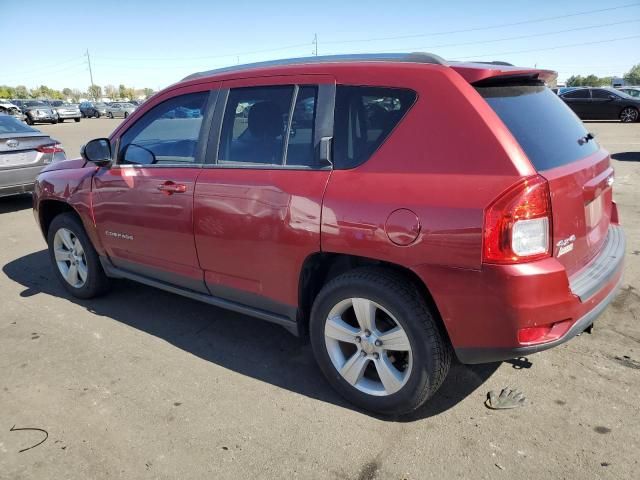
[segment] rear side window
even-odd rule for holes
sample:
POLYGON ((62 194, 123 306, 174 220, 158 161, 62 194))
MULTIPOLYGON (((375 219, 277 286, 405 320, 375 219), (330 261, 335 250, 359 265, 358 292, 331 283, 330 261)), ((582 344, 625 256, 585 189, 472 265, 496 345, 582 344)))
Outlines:
POLYGON ((580 90, 576 90, 568 92, 562 95, 564 98, 573 99, 586 99, 590 98, 589 90, 587 89, 578 89, 580 90))
POLYGON ((562 100, 546 87, 541 85, 507 85, 503 86, 477 87, 477 90, 502 120, 519 143, 536 170, 546 170, 567 164, 583 158, 597 151, 599 147, 594 139, 587 142, 582 140, 588 133, 583 124, 562 100))
POLYGON ((367 161, 380 146, 416 100, 416 94, 413 90, 391 88, 360 86, 337 86, 334 123, 334 167, 340 169, 346 169, 355 167, 367 161))
POLYGON ((263 87, 231 89, 227 100, 221 133, 218 155, 218 164, 232 166, 298 166, 313 167, 315 163, 314 142, 314 129, 318 87, 314 86, 303 86, 285 85, 263 87))

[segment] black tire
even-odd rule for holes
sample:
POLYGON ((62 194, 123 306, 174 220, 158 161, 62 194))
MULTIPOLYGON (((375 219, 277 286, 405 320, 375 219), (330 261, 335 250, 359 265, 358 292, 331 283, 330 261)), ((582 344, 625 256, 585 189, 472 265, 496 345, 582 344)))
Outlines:
POLYGON ((105 274, 100 262, 98 255, 85 232, 84 228, 80 220, 75 214, 69 213, 64 213, 55 217, 51 223, 48 232, 47 239, 49 254, 53 269, 56 276, 65 289, 74 297, 85 299, 96 297, 106 292, 109 288, 109 279, 105 274), (80 242, 84 251, 87 268, 87 279, 81 287, 75 287, 66 281, 57 265, 54 249, 54 239, 56 234, 62 227, 71 231, 80 242))
POLYGON ((114 117, 112 113, 113 112, 109 112, 108 111, 107 116, 109 119, 113 119, 114 117))
POLYGON ((100 118, 101 116, 100 112, 96 112, 94 116, 96 117, 94 118, 100 118))
POLYGON ((29 125, 33 125, 34 123, 30 116, 27 116, 26 119, 26 123, 29 125))
POLYGON ((56 122, 57 123, 63 123, 64 121, 64 119, 60 118, 58 118, 56 122))
POLYGON ((76 118, 73 120, 77 123, 78 123, 82 120, 80 118, 76 118))
POLYGON ((629 123, 636 122, 640 120, 640 115, 638 109, 631 107, 625 107, 620 113, 619 117, 621 122, 625 123, 629 123))
POLYGON ((128 116, 129 115, 128 112, 124 112, 124 118, 125 120, 128 116))
POLYGON ((344 398, 363 409, 387 415, 402 415, 414 411, 426 402, 439 388, 447 375, 451 363, 452 351, 447 338, 440 329, 425 300, 414 285, 403 276, 392 271, 380 268, 365 267, 340 275, 323 287, 313 304, 310 323, 310 336, 315 358, 328 381, 344 398), (327 316, 334 306, 347 298, 364 298, 374 301, 392 314, 405 332, 410 343, 413 359, 411 370, 405 384, 397 392, 383 396, 376 396, 362 392, 346 381, 333 365, 326 346, 324 331, 327 316))

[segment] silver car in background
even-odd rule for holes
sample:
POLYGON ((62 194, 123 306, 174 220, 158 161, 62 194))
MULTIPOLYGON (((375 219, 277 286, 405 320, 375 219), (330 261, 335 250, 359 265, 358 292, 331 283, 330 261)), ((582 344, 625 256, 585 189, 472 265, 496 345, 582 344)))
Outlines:
POLYGON ((57 115, 58 119, 58 123, 62 123, 67 119, 72 119, 76 122, 80 122, 82 115, 78 104, 74 104, 58 101, 52 102, 52 106, 57 115))
POLYGON ((137 108, 133 104, 124 102, 115 102, 107 105, 106 112, 106 116, 110 118, 121 117, 126 118, 137 108))
POLYGON ((28 100, 23 102, 23 106, 22 110, 26 117, 25 121, 27 124, 32 125, 36 123, 57 123, 58 120, 57 115, 51 106, 42 101, 34 100, 28 100))
POLYGON ((13 116, 0 114, 0 197, 29 192, 33 190, 35 178, 43 167, 52 162, 66 160, 66 155, 62 147, 58 142, 42 132, 26 125, 13 116))

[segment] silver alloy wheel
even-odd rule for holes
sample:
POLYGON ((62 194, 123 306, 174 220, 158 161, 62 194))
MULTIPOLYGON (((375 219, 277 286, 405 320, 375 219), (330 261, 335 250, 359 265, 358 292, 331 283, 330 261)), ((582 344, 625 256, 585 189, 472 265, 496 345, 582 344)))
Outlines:
POLYGON ((412 352, 409 340, 404 330, 392 314, 377 303, 365 298, 349 298, 340 302, 332 308, 325 322, 325 342, 328 354, 335 368, 346 381, 361 392, 376 396, 386 396, 398 392, 406 383, 412 371, 412 352))
POLYGON ((621 112, 620 117, 621 121, 626 123, 627 122, 635 122, 638 118, 638 112, 635 108, 627 107, 621 112))
POLYGON ((70 230, 61 227, 56 233, 54 237, 53 246, 56 264, 64 279, 72 286, 76 288, 82 288, 87 281, 88 273, 88 268, 85 253, 79 238, 70 230))

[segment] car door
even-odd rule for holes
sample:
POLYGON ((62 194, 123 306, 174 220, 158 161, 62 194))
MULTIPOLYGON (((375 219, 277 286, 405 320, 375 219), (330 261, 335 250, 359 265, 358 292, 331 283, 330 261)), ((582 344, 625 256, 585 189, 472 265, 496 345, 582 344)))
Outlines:
POLYGON ((617 119, 621 109, 619 105, 619 97, 611 92, 604 89, 591 89, 591 107, 590 109, 593 119, 617 119))
POLYGON ((295 319, 300 271, 305 259, 312 254, 320 251, 320 227, 322 198, 332 168, 324 153, 332 131, 335 83, 332 77, 316 75, 249 79, 224 82, 216 108, 209 146, 208 162, 197 181, 194 203, 195 239, 198 255, 208 289, 215 296, 295 319))
POLYGON ((560 96, 570 108, 582 119, 586 119, 591 118, 590 105, 590 98, 591 98, 589 89, 585 88, 579 88, 581 89, 572 90, 560 96))
POLYGON ((141 117, 118 130, 111 139, 116 146, 115 165, 98 171, 93 180, 93 210, 100 239, 112 263, 119 268, 197 291, 206 292, 195 249, 193 233, 193 199, 195 184, 204 160, 205 141, 208 131, 207 115, 218 91, 202 90, 169 92, 149 106, 141 117), (189 119, 177 118, 172 114, 177 108, 190 107, 199 114, 189 119))

